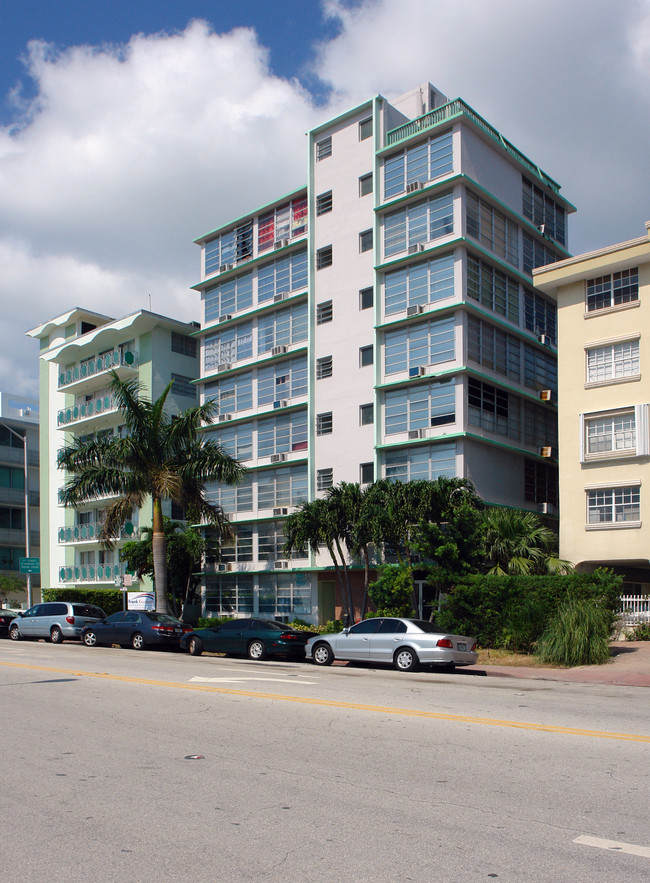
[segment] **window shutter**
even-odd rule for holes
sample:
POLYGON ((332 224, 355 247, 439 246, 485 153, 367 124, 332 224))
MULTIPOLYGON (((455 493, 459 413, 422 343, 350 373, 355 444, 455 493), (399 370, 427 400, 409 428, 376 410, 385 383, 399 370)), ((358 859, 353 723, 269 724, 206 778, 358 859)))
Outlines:
POLYGON ((635 409, 636 437, 637 456, 647 456, 650 452, 648 404, 636 404, 635 409))
POLYGON ((585 417, 583 413, 579 415, 580 430, 579 453, 579 461, 584 464, 585 460, 585 417))

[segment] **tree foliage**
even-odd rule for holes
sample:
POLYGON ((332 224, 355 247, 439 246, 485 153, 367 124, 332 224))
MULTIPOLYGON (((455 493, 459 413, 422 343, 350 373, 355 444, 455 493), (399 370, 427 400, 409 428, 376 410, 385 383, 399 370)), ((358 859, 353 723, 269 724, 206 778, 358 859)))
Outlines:
POLYGON ((537 514, 517 509, 491 507, 484 510, 483 517, 485 560, 485 570, 494 575, 519 574, 567 573, 573 569, 570 562, 561 560, 557 555, 557 535, 541 521, 537 514))
POLYGON ((168 612, 166 547, 162 509, 163 500, 170 500, 181 506, 192 520, 213 524, 223 535, 230 535, 231 528, 221 508, 207 501, 205 483, 215 482, 236 483, 243 477, 244 468, 201 431, 203 425, 212 423, 216 407, 212 400, 173 416, 166 412, 166 402, 172 386, 171 382, 155 402, 142 397, 140 384, 135 381, 122 381, 113 370, 109 387, 121 413, 127 431, 125 436, 98 437, 90 440, 77 439, 59 453, 58 466, 69 474, 61 496, 65 505, 74 507, 104 496, 117 498, 107 506, 102 538, 106 546, 112 546, 121 526, 150 496, 152 501, 152 537, 156 606, 158 612, 168 612))

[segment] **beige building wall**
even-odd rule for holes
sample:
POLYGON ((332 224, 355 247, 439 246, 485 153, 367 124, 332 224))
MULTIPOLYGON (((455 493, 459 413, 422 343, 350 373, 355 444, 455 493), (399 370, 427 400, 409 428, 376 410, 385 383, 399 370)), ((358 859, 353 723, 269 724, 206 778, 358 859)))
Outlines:
POLYGON ((533 270, 535 286, 558 300, 558 384, 560 507, 560 554, 584 571, 600 565, 613 566, 630 582, 650 584, 650 452, 648 434, 648 404, 650 397, 647 382, 650 370, 650 244, 649 235, 533 270))

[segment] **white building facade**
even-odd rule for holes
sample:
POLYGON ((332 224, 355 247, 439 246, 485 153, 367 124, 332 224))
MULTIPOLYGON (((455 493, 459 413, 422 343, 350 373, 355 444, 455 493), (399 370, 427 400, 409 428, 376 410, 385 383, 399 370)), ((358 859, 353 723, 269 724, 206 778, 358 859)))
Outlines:
POLYGON ((197 240, 202 252, 201 299, 200 395, 219 404, 215 438, 250 469, 247 480, 237 488, 214 488, 212 493, 237 525, 238 539, 205 576, 204 613, 258 615, 324 621, 339 613, 333 573, 325 556, 283 557, 283 519, 302 502, 323 495, 339 481, 369 483, 379 477, 404 481, 457 475, 470 479, 485 502, 557 514, 556 309, 553 300, 532 289, 531 270, 568 256, 566 218, 573 208, 560 194, 560 187, 461 100, 450 101, 427 83, 391 104, 380 95, 310 132, 308 185, 197 240))

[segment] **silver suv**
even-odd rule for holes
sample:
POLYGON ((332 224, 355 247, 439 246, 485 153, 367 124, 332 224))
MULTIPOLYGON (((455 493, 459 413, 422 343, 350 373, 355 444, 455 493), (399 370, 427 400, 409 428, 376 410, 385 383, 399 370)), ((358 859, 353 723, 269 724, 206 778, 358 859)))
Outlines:
POLYGON ((15 641, 25 638, 47 638, 53 643, 60 643, 65 639, 80 639, 84 628, 105 618, 105 613, 101 608, 80 602, 63 602, 57 601, 38 604, 21 613, 12 621, 9 631, 9 638, 15 641))

